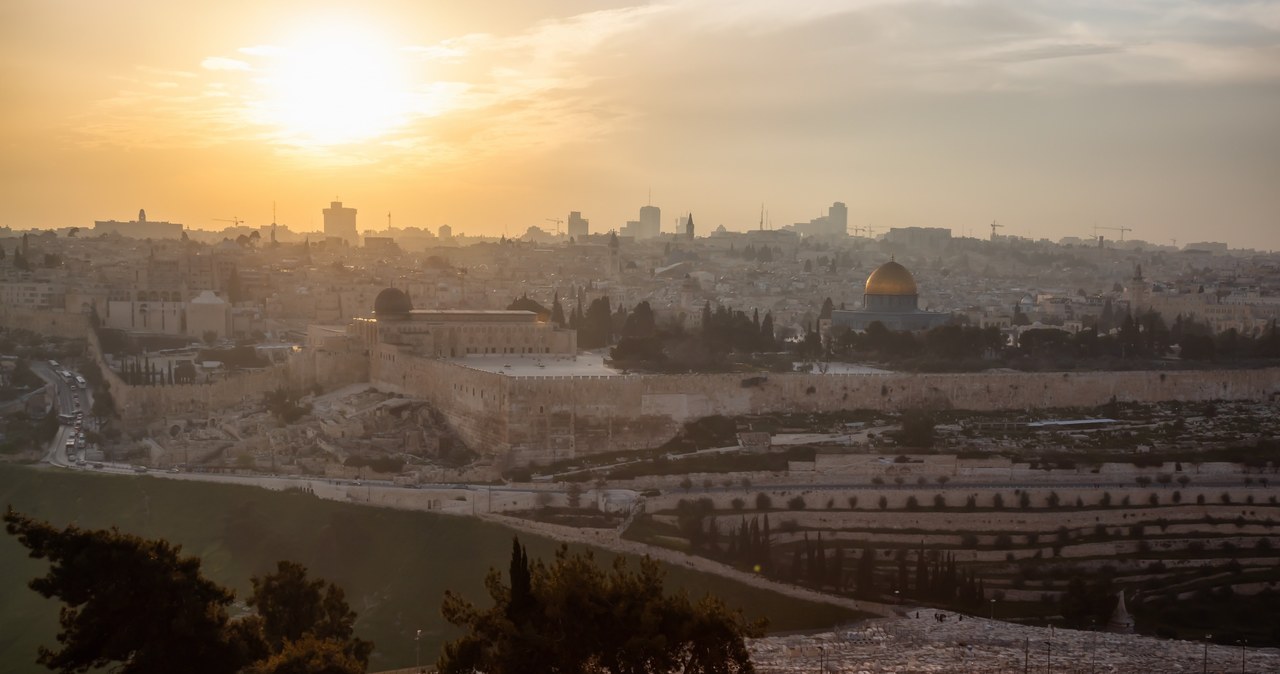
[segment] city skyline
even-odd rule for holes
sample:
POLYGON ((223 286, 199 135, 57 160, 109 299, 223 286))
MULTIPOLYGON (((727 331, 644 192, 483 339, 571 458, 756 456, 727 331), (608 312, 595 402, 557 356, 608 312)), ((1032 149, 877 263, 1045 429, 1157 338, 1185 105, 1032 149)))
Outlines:
POLYGON ((129 219, 138 208, 196 229, 220 229, 229 217, 265 225, 275 218, 295 231, 321 230, 323 205, 337 199, 362 210, 360 229, 412 226, 496 236, 580 211, 596 233, 624 227, 650 190, 668 216, 696 211, 700 231, 754 229, 764 201, 775 229, 821 216, 834 200, 848 204, 849 226, 935 226, 982 238, 993 218, 1007 226, 999 233, 1038 238, 1090 235, 1094 225, 1133 228, 1127 237, 1157 243, 1224 240, 1237 247, 1280 249, 1280 58, 1280 6, 1275 3, 1140 5, 879 2, 811 4, 801 11, 769 3, 673 2, 640 4, 571 2, 483 3, 461 10, 390 1, 361 11, 313 7, 312 3, 229 3, 195 9, 145 1, 110 7, 78 2, 57 6, 21 1, 5 7, 0 56, 6 74, 0 223, 17 229, 89 226, 97 219, 129 219))

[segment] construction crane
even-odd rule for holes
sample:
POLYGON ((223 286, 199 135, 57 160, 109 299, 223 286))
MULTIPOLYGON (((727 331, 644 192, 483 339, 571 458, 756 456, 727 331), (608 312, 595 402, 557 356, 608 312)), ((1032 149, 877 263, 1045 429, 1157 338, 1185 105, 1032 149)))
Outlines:
POLYGON ((560 219, 546 218, 545 221, 552 222, 556 223, 556 235, 560 237, 560 232, 561 226, 564 222, 564 220, 560 219))
POLYGON ((1005 227, 1002 225, 997 223, 999 222, 992 220, 994 221, 990 224, 991 230, 991 239, 992 241, 996 240, 997 236, 997 229, 1005 227))
POLYGON ((231 222, 235 226, 239 226, 245 222, 245 221, 236 217, 234 215, 232 219, 214 219, 215 221, 226 222, 231 222))
POLYGON ((858 234, 867 232, 868 228, 866 227, 859 227, 855 226, 853 227, 849 227, 848 230, 849 233, 858 234))
POLYGON ((1094 234, 1096 239, 1098 230, 1120 231, 1120 241, 1124 241, 1124 234, 1127 232, 1133 231, 1132 228, 1122 227, 1107 227, 1094 225, 1094 234))

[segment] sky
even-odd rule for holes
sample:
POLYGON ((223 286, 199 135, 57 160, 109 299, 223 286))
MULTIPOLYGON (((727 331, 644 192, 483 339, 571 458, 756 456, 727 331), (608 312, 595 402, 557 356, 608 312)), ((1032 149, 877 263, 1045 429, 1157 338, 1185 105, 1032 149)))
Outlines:
POLYGON ((276 220, 298 231, 320 228, 323 208, 336 198, 359 210, 359 229, 450 224, 456 233, 517 235, 580 210, 596 232, 619 228, 649 200, 662 208, 664 231, 689 211, 700 228, 755 229, 765 208, 774 228, 818 217, 834 200, 847 203, 851 227, 947 226, 957 235, 985 236, 996 219, 1006 234, 1034 237, 1090 236, 1096 227, 1132 228, 1126 237, 1158 242, 1228 241, 1232 246, 1280 250, 1280 2, 1115 0, 668 0, 649 3, 577 0, 366 1, 5 0, 0 6, 0 222, 13 228, 89 226, 97 219, 131 219, 144 207, 150 218, 218 230, 238 218, 256 226, 276 220))

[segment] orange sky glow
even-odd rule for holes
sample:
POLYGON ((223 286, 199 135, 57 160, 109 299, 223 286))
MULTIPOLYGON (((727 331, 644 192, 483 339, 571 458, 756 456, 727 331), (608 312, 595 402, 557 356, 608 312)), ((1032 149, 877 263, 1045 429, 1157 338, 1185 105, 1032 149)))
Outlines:
POLYGON ((90 226, 95 219, 128 219, 145 207, 150 217, 213 230, 235 216, 257 226, 276 219, 298 231, 320 228, 321 209, 335 197, 360 210, 360 229, 418 226, 482 234, 516 233, 579 209, 598 232, 618 228, 652 195, 670 231, 678 214, 692 210, 700 227, 755 228, 763 202, 775 227, 811 219, 836 200, 849 204, 850 225, 950 227, 956 234, 981 236, 996 218, 1008 234, 1035 237, 1089 236, 1095 225, 1131 227, 1130 236, 1158 243, 1224 240, 1235 246, 1280 250, 1280 2, 1178 2, 841 0, 786 3, 765 0, 374 2, 259 2, 177 3, 154 0, 11 0, 0 5, 0 224, 16 228, 90 226))

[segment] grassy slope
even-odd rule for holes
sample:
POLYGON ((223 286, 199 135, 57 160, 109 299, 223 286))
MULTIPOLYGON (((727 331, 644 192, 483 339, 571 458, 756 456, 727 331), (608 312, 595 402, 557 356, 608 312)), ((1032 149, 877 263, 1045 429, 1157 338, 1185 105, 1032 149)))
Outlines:
MULTIPOLYGON (((423 628, 422 661, 433 663, 442 643, 456 634, 438 616, 443 590, 456 589, 478 601, 484 597, 482 579, 488 567, 506 568, 512 534, 509 530, 467 519, 330 502, 299 494, 271 492, 254 488, 167 480, 148 477, 94 475, 0 465, 0 503, 60 525, 74 522, 89 529, 116 526, 129 533, 169 539, 202 558, 206 575, 245 596, 251 576, 270 570, 277 559, 294 559, 306 565, 313 573, 339 583, 360 615, 359 632, 377 644, 372 670, 414 664, 414 630, 423 628)), ((54 644, 58 604, 42 598, 26 588, 26 581, 45 572, 45 562, 29 559, 14 538, 0 534, 0 671, 45 671, 33 665, 36 644, 54 644)), ((854 616, 842 609, 795 600, 704 574, 668 567, 670 585, 697 595, 710 591, 755 615, 767 616, 775 631, 826 627, 854 616)), ((549 558, 557 545, 550 540, 521 536, 533 556, 549 558)))

